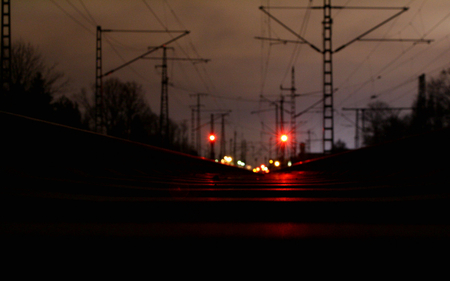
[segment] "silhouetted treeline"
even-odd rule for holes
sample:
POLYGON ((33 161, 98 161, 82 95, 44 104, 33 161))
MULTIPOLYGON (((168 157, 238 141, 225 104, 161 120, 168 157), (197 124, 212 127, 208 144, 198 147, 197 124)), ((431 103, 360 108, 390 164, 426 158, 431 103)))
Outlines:
MULTIPOLYGON (((141 86, 135 82, 123 82, 117 78, 111 78, 103 82, 103 107, 101 111, 104 122, 104 126, 108 135, 127 139, 183 152, 192 154, 196 154, 188 143, 188 138, 187 133, 188 129, 186 123, 178 124, 169 119, 169 138, 164 144, 161 140, 159 126, 159 117, 151 111, 150 106, 144 101, 144 93, 141 86)), ((96 110, 94 96, 94 89, 90 95, 84 89, 79 97, 84 110, 84 119, 83 123, 93 130, 95 125, 95 118, 96 110)))
MULTIPOLYGON (((48 66, 37 48, 30 44, 23 41, 17 41, 12 44, 11 55, 11 79, 10 88, 3 88, 0 97, 0 110, 82 129, 95 130, 94 121, 95 111, 94 92, 88 94, 85 89, 73 99, 65 96, 68 82, 63 73, 56 70, 56 65, 48 66)), ((164 143, 160 142, 159 131, 159 117, 151 111, 150 106, 144 101, 144 93, 141 86, 134 82, 123 82, 114 77, 103 82, 103 109, 102 113, 105 121, 106 133, 109 135, 175 150, 192 154, 197 154, 188 144, 187 129, 186 123, 178 124, 170 120, 169 124, 170 128, 169 140, 164 143)))
POLYGON ((398 139, 410 135, 418 134, 445 128, 450 126, 450 70, 443 70, 437 78, 430 79, 418 93, 411 107, 410 113, 400 117, 400 110, 391 108, 387 103, 377 101, 369 104, 369 110, 366 110, 363 117, 368 124, 363 132, 365 145, 370 145, 398 139))
POLYGON ((68 82, 63 73, 56 70, 56 65, 48 66, 37 48, 30 44, 23 41, 17 41, 13 43, 11 50, 11 77, 10 88, 2 88, 2 93, 0 99, 0 110, 35 118, 47 121, 54 122, 79 128, 85 128, 81 121, 81 116, 77 103, 68 98, 62 94, 66 88, 68 82))

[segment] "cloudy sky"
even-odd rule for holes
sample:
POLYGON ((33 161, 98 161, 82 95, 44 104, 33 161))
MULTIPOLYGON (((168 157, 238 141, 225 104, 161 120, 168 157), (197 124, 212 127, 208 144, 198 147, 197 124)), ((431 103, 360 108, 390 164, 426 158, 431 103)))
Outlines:
MULTIPOLYGON (((189 30, 190 34, 171 44, 170 57, 210 59, 209 63, 196 63, 185 61, 169 62, 169 78, 172 85, 169 90, 169 117, 176 121, 191 120, 191 106, 197 102, 192 94, 205 93, 210 95, 202 97, 203 110, 202 123, 207 123, 212 112, 233 110, 227 120, 226 132, 228 141, 236 131, 239 143, 243 138, 249 142, 250 156, 253 151, 262 160, 267 154, 268 141, 275 122, 274 107, 259 98, 276 101, 290 92, 280 90, 280 86, 291 87, 291 67, 295 66, 295 85, 297 89, 296 112, 304 110, 322 98, 322 55, 307 45, 291 43, 283 44, 255 39, 259 36, 291 40, 298 40, 259 9, 260 5, 302 7, 324 5, 322 0, 99 0, 12 0, 12 39, 28 41, 38 47, 49 64, 57 63, 59 68, 70 80, 69 94, 76 94, 83 88, 90 89, 95 80, 95 61, 96 25, 104 29, 137 30, 189 30)), ((433 39, 432 44, 405 42, 355 42, 333 55, 334 87, 339 89, 335 92, 335 140, 342 139, 350 149, 354 147, 355 113, 341 109, 347 107, 363 107, 376 100, 387 102, 394 107, 409 107, 417 93, 417 77, 424 72, 429 79, 438 75, 439 71, 450 66, 450 1, 446 0, 332 0, 332 6, 359 7, 409 7, 409 10, 366 36, 366 38, 405 39, 433 39)), ((103 72, 107 72, 144 53, 149 46, 157 46, 171 39, 170 34, 109 32, 103 34, 103 72)), ((400 11, 385 9, 336 9, 332 11, 333 23, 333 50, 346 43, 400 11)), ((147 101, 154 112, 159 114, 161 73, 158 67, 160 60, 140 60, 110 75, 125 81, 135 81, 144 87, 147 101)), ((315 45, 322 48, 322 29, 323 11, 318 9, 269 9, 270 13, 315 45)), ((306 141, 310 130, 311 152, 321 152, 322 117, 320 104, 297 119, 299 141, 306 141)), ((154 52, 151 57, 160 58, 163 52, 154 52)), ((284 120, 289 120, 287 113, 284 120)))

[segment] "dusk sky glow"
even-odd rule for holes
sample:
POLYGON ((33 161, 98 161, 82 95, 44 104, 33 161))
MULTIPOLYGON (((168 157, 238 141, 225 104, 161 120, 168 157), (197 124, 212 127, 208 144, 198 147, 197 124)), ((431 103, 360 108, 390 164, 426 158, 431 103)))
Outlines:
MULTIPOLYGON (((291 67, 295 66, 295 85, 300 96, 296 100, 296 113, 305 110, 322 98, 322 55, 306 44, 276 44, 254 38, 259 36, 291 40, 298 40, 260 10, 259 6, 323 6, 323 0, 213 0, 11 0, 12 41, 21 40, 37 46, 49 64, 57 63, 57 69, 65 73, 70 82, 67 95, 75 95, 85 88, 90 91, 95 81, 95 60, 96 26, 117 30, 189 30, 190 34, 169 45, 175 50, 168 50, 168 57, 210 59, 207 63, 172 61, 168 64, 169 82, 173 84, 169 89, 169 117, 176 122, 187 120, 189 127, 191 120, 191 107, 197 100, 191 94, 208 93, 202 99, 202 124, 208 123, 213 110, 232 112, 226 117, 226 144, 236 131, 239 145, 243 137, 249 144, 249 158, 263 161, 268 155, 267 148, 270 131, 274 129, 274 107, 260 99, 260 94, 275 102, 281 94, 288 95, 289 91, 281 91, 280 86, 291 87, 291 67)), ((410 107, 417 93, 418 76, 424 72, 429 80, 450 65, 450 0, 332 0, 332 6, 359 7, 410 7, 407 11, 365 37, 367 38, 402 39, 432 39, 432 43, 394 42, 355 42, 333 55, 334 87, 339 89, 334 94, 335 141, 342 139, 350 149, 354 147, 355 115, 353 111, 342 111, 343 107, 363 107, 376 100, 383 101, 394 107, 410 107)), ((157 33, 130 33, 108 32, 103 36, 103 74, 146 52, 150 46, 157 46, 171 39, 170 35, 157 33)), ((344 44, 400 11, 373 9, 367 10, 337 9, 332 11, 333 25, 333 50, 344 44)), ((153 112, 159 115, 161 78, 160 69, 154 66, 161 64, 161 60, 142 59, 110 75, 125 81, 135 81, 143 86, 147 100, 153 112)), ((272 14, 316 46, 322 48, 322 29, 323 11, 316 9, 269 9, 272 14)), ((307 131, 312 131, 311 152, 322 152, 322 103, 298 118, 297 139, 303 142, 308 138, 307 131)), ((204 129, 204 150, 208 149, 206 125, 204 129)), ((148 56, 161 59, 162 50, 148 56)), ((290 121, 287 113, 284 120, 290 121)))

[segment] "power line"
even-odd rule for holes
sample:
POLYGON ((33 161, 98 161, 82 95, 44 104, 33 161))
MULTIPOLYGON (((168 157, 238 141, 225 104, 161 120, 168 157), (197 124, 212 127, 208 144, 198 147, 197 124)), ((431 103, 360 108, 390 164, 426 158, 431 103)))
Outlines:
MULTIPOLYGON (((377 79, 381 78, 381 73, 384 76, 393 71, 397 68, 404 64, 406 61, 397 65, 396 67, 392 69, 388 72, 383 73, 383 71, 393 64, 399 59, 407 52, 411 50, 414 46, 415 45, 411 45, 408 49, 398 56, 384 67, 375 75, 374 76, 378 76, 379 78, 377 79)), ((427 65, 423 67, 414 74, 413 77, 408 78, 406 81, 392 88, 396 88, 402 86, 406 83, 408 83, 412 81, 418 74, 424 71, 422 70, 432 64, 442 56, 448 52, 450 51, 450 47, 444 51, 440 53, 435 59, 430 61, 427 65)), ((351 96, 358 92, 365 86, 372 81, 373 81, 373 76, 371 78, 367 80, 356 90, 350 94, 343 100, 342 100, 340 104, 344 103, 351 96)), ((432 45, 435 46, 439 43, 443 41, 444 39, 449 38, 448 34, 447 36, 437 41, 436 42, 436 43, 432 45)), ((420 52, 419 54, 427 51, 429 50, 427 49, 432 47, 430 46, 420 52)), ((414 57, 418 56, 418 54, 415 54, 414 57)), ((376 95, 380 97, 381 94, 376 95)))
MULTIPOLYGON (((418 75, 423 72, 425 72, 423 70, 431 65, 440 58, 447 53, 450 52, 450 48, 448 48, 436 56, 433 60, 430 60, 428 64, 424 66, 417 71, 412 76, 408 78, 403 82, 384 91, 374 95, 377 97, 379 97, 394 90, 404 86, 416 80, 418 75)), ((419 53, 415 54, 413 58, 417 56, 426 51, 429 51, 429 48, 435 47, 446 39, 450 38, 450 35, 447 35, 447 36, 438 40, 432 45, 423 50, 419 53)), ((429 73, 433 73, 437 71, 441 71, 441 70, 446 67, 441 66, 439 67, 434 69, 428 72, 429 73)), ((397 66, 398 67, 391 69, 389 72, 382 74, 385 75, 393 71, 407 61, 405 61, 397 66)), ((392 101, 396 100, 406 95, 407 93, 404 94, 396 98, 391 100, 392 101)), ((449 63, 444 64, 448 66, 449 63)), ((363 84, 365 85, 367 81, 363 84)))
POLYGON ((79 1, 88 15, 92 22, 95 26, 99 25, 97 23, 90 12, 89 11, 82 0, 79 0, 79 1))
MULTIPOLYGON (((107 32, 113 32, 113 30, 109 29, 102 30, 101 26, 97 26, 96 45, 96 64, 95 101, 96 105, 95 122, 95 127, 97 132, 104 133, 104 123, 102 111, 103 104, 103 100, 102 83, 103 77, 107 76, 129 65, 155 51, 162 48, 165 50, 166 46, 184 36, 190 33, 186 31, 174 38, 156 47, 149 48, 149 50, 143 54, 103 74, 102 63, 102 33, 107 32)), ((165 119, 168 119, 168 116, 165 116, 165 119)), ((168 132, 168 126, 165 126, 167 130, 168 132)))
MULTIPOLYGON (((68 0, 66 0, 69 4, 71 6, 77 11, 77 13, 81 15, 85 20, 91 24, 95 24, 96 22, 92 15, 82 1, 83 0, 79 0, 81 4, 85 10, 88 15, 88 17, 87 17, 72 3, 68 0)), ((76 19, 60 6, 53 0, 50 1, 54 4, 62 11, 79 25, 91 32, 91 30, 83 25, 83 24, 76 19)), ((107 43, 109 44, 115 54, 124 62, 126 62, 125 58, 124 58, 114 46, 112 42, 111 43, 110 38, 105 38, 107 43)), ((128 67, 138 76, 145 81, 146 79, 132 67, 128 67)), ((113 38, 111 38, 111 40, 116 40, 113 38)))
MULTIPOLYGON (((108 36, 105 36, 106 41, 110 46, 115 54, 124 62, 122 63, 126 63, 127 61, 119 52, 114 46, 110 40, 109 40, 108 36)), ((145 81, 148 79, 146 78, 135 69, 131 66, 128 66, 128 67, 134 74, 138 76, 145 81)))
POLYGON ((89 18, 82 13, 73 3, 68 0, 66 0, 69 5, 80 15, 88 22, 94 26, 96 26, 95 21, 92 21, 92 18, 89 18))
MULTIPOLYGON (((161 19, 157 16, 155 12, 146 1, 147 0, 142 0, 145 5, 164 29, 168 30, 167 26, 163 23, 161 19)), ((197 73, 200 80, 204 86, 207 92, 209 92, 210 88, 207 83, 203 76, 200 72, 197 67, 197 65, 193 64, 194 69, 197 73)), ((170 6, 166 0, 166 4, 169 8, 172 14, 181 26, 183 26, 183 25, 173 10, 170 6)), ((175 43, 180 49, 187 58, 191 58, 191 57, 181 45, 177 42, 175 42, 175 43)), ((190 45, 197 57, 200 57, 192 42, 188 36, 188 40, 190 43, 190 45)), ((207 76, 208 76, 206 70, 203 65, 203 69, 206 75, 207 76)), ((212 81, 209 77, 209 80, 212 84, 212 81)), ((169 36, 171 36, 170 33, 169 36)))
POLYGON ((2 0, 1 7, 1 54, 0 83, 0 94, 4 95, 4 91, 10 91, 11 89, 12 68, 11 47, 12 42, 11 41, 11 4, 9 0, 2 0))
POLYGON ((94 36, 96 36, 95 32, 94 32, 83 24, 69 13, 59 5, 53 0, 50 0, 51 4, 52 3, 59 9, 67 16, 84 29, 94 36))
MULTIPOLYGON (((302 49, 302 45, 295 45, 294 50, 292 53, 291 58, 281 83, 283 84, 289 73, 289 71, 294 65, 296 63, 300 53, 302 49)), ((299 34, 303 37, 305 35, 309 21, 311 14, 312 9, 307 9, 305 13, 305 15, 300 28, 299 34)), ((313 1, 309 1, 308 7, 310 7, 313 1)))
MULTIPOLYGON (((375 76, 379 76, 383 73, 383 75, 383 76, 391 72, 406 62, 406 61, 397 65, 397 67, 393 68, 389 72, 382 73, 384 71, 391 66, 412 49, 416 45, 414 44, 405 50, 399 55, 381 69, 375 76)), ((428 35, 440 25, 448 18, 450 17, 450 13, 448 13, 432 27, 426 32, 422 35, 421 40, 428 35)), ((361 90, 364 86, 371 82, 373 78, 373 76, 368 80, 359 88, 348 96, 343 100, 342 100, 340 104, 344 103, 347 100, 357 92, 361 90)), ((448 34, 447 36, 438 40, 432 45, 429 46, 420 52, 419 54, 429 50, 433 46, 435 46, 446 38, 448 38, 448 34)), ((426 66, 422 69, 430 65, 440 57, 449 51, 450 49, 446 50, 439 55, 432 61, 426 66)), ((416 13, 413 18, 419 13, 421 8, 423 8, 425 1, 424 1, 419 9, 416 13)), ((417 76, 416 74, 424 71, 420 70, 414 75, 417 76)), ((414 58, 419 55, 415 53, 414 58)), ((406 29, 407 27, 406 25, 402 30, 406 29)), ((411 21, 407 24, 410 25, 411 21)))

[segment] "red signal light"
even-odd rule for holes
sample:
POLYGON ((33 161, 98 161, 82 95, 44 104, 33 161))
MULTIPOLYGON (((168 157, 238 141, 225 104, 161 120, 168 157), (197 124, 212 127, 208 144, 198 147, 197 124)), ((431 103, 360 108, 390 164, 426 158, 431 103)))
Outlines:
POLYGON ((209 141, 212 142, 214 142, 216 138, 215 135, 211 134, 209 137, 209 141))
POLYGON ((281 139, 282 142, 286 142, 288 140, 288 136, 284 134, 283 134, 280 139, 281 139))

